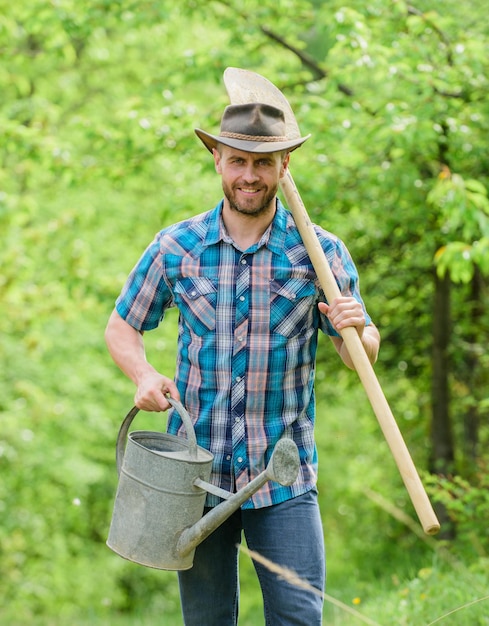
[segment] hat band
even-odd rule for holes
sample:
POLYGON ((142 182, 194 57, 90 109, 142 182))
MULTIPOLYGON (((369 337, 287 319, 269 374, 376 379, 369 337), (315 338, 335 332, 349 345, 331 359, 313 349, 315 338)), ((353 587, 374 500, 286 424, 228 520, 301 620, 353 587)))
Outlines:
POLYGON ((289 140, 286 136, 255 136, 247 135, 239 133, 235 133, 224 131, 220 133, 221 138, 222 137, 240 140, 258 142, 284 142, 289 140))

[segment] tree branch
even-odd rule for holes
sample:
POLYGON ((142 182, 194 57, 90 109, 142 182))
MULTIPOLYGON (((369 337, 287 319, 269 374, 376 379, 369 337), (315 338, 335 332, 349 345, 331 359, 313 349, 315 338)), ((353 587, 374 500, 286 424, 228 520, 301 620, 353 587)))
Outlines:
POLYGON ((453 56, 451 48, 451 42, 442 30, 438 27, 434 21, 428 18, 426 14, 412 5, 407 5, 407 9, 408 15, 415 15, 419 17, 431 28, 437 33, 440 39, 446 47, 447 51, 447 60, 450 66, 454 65, 453 64, 453 56))
MULTIPOLYGON (((263 33, 268 37, 297 56, 305 67, 309 68, 313 74, 315 80, 320 80, 328 77, 328 73, 311 57, 301 50, 287 42, 284 38, 265 26, 261 26, 260 28, 263 33)), ((353 96, 353 91, 347 86, 340 83, 338 86, 339 91, 350 97, 353 96)))

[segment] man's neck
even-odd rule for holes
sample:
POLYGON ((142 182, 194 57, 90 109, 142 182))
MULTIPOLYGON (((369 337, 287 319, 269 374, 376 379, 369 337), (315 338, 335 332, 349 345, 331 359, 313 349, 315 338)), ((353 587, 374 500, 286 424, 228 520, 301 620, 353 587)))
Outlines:
POLYGON ((232 209, 225 198, 223 206, 222 215, 223 222, 227 232, 236 245, 242 250, 245 250, 257 243, 258 243, 272 222, 275 215, 276 207, 276 200, 270 205, 270 209, 259 215, 247 215, 232 209))

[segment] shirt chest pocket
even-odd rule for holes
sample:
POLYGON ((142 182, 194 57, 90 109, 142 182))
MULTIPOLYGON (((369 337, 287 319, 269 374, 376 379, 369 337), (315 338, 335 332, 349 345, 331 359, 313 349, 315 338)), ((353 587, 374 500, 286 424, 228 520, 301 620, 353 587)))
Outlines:
POLYGON ((175 302, 180 312, 181 323, 185 326, 192 332, 198 335, 202 335, 215 329, 216 321, 217 285, 217 279, 212 279, 205 277, 188 277, 177 280, 174 290, 175 292, 175 302))
POLYGON ((272 331, 289 338, 293 337, 299 334, 310 333, 314 331, 315 307, 318 296, 315 284, 312 280, 301 278, 288 278, 286 279, 276 279, 270 282, 271 297, 270 314, 270 325, 272 331))

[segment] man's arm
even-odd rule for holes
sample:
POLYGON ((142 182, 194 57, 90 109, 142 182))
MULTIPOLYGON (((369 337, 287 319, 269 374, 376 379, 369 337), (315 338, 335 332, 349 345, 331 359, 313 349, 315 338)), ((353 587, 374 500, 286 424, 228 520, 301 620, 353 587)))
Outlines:
MULTIPOLYGON (((341 297, 336 299, 329 305, 323 303, 319 303, 319 309, 323 314, 327 315, 329 320, 335 329, 339 331, 346 327, 352 326, 356 328, 369 359, 372 364, 377 360, 380 344, 380 335, 377 328, 374 324, 365 325, 365 318, 362 306, 357 300, 351 297, 341 297)), ((332 336, 331 339, 338 353, 342 359, 345 365, 351 369, 355 369, 353 362, 346 346, 342 338, 332 336)))
POLYGON ((178 400, 179 393, 173 380, 157 372, 154 368, 146 359, 145 349, 142 334, 131 326, 114 310, 109 319, 105 333, 105 339, 112 358, 119 367, 136 385, 135 404, 139 409, 147 411, 164 411, 170 406, 165 396, 165 393, 178 400))

